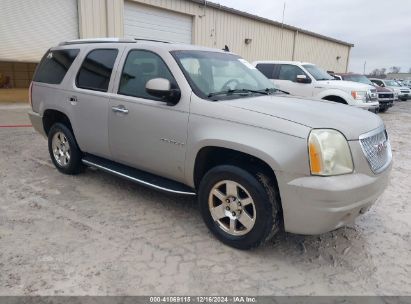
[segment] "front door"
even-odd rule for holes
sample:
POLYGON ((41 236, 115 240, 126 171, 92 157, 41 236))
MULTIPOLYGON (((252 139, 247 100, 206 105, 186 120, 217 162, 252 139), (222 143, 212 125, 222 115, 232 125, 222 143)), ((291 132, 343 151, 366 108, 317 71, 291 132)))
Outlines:
POLYGON ((186 147, 188 120, 188 106, 190 96, 183 92, 180 102, 174 106, 170 106, 156 97, 150 95, 145 91, 145 86, 148 81, 155 78, 164 78, 177 85, 176 81, 165 63, 160 56, 150 51, 142 50, 130 50, 126 58, 119 82, 118 91, 110 100, 109 123, 109 139, 112 156, 115 161, 146 171, 180 181, 184 181, 184 164, 186 147))

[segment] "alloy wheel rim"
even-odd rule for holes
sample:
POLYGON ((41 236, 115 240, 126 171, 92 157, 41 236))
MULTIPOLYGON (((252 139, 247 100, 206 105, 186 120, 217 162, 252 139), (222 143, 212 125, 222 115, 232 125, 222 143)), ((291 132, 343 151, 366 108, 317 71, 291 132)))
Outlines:
POLYGON ((225 232, 233 236, 240 236, 249 233, 254 226, 256 219, 256 213, 255 204, 249 192, 239 183, 229 180, 223 180, 213 186, 210 192, 208 201, 210 213, 215 223, 225 232))
POLYGON ((52 143, 52 149, 54 158, 59 165, 63 167, 65 167, 69 165, 71 156, 70 146, 67 138, 62 132, 58 132, 53 136, 52 143))

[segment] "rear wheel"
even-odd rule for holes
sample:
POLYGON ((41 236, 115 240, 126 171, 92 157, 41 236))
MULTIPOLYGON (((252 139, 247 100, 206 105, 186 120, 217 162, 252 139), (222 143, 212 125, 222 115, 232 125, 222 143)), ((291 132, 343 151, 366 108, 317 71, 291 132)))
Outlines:
POLYGON ((70 129, 62 123, 55 123, 51 128, 48 134, 48 143, 49 153, 52 160, 57 169, 62 173, 71 175, 80 173, 83 167, 81 160, 81 152, 70 129))
POLYGON ((252 173, 234 166, 224 165, 213 168, 205 175, 200 184, 199 197, 200 208, 203 219, 210 230, 219 240, 228 245, 240 249, 249 249, 258 246, 268 240, 281 229, 281 209, 278 194, 272 180, 262 173, 252 173))

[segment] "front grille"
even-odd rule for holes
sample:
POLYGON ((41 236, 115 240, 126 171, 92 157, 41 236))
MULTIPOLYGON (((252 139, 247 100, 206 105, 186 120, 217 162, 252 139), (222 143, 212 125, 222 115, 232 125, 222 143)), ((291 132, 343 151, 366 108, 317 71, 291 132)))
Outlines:
POLYGON ((388 166, 391 161, 392 157, 391 147, 385 129, 379 129, 360 136, 360 143, 365 156, 369 164, 371 169, 374 173, 378 173, 384 170, 388 166))
POLYGON ((401 90, 401 93, 405 93, 409 94, 411 92, 408 90, 401 90))
POLYGON ((379 96, 377 97, 382 98, 394 98, 394 94, 390 93, 386 93, 388 94, 379 94, 379 96))

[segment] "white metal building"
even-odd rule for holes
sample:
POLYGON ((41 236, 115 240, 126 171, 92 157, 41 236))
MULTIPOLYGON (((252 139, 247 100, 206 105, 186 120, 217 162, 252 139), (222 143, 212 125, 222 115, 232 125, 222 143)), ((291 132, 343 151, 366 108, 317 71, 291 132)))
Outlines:
POLYGON ((27 86, 35 65, 29 63, 37 63, 48 48, 62 41, 80 38, 101 37, 119 37, 152 39, 183 43, 191 43, 211 47, 222 48, 226 45, 234 52, 249 60, 297 60, 313 62, 326 69, 346 73, 352 44, 304 30, 253 15, 203 0, 0 0, 0 72, 10 76, 15 87, 27 86))

